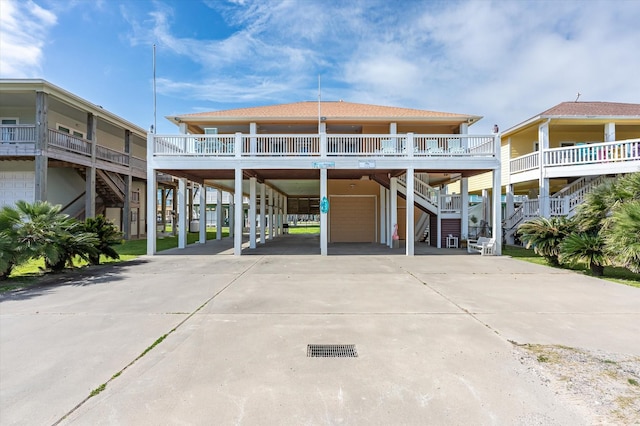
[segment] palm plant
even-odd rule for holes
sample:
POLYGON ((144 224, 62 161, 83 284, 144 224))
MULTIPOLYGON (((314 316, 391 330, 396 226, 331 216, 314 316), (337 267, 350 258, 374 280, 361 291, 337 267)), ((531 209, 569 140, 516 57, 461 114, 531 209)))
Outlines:
POLYGON ((574 264, 579 262, 586 263, 594 276, 602 276, 604 272, 604 266, 609 264, 609 259, 605 251, 605 244, 603 238, 597 234, 581 233, 575 233, 568 236, 561 244, 561 253, 560 258, 562 262, 566 262, 574 264))
POLYGON ((555 266, 559 265, 560 246, 562 242, 574 229, 574 223, 570 220, 563 217, 554 217, 550 219, 539 217, 520 225, 517 232, 522 242, 524 242, 527 248, 533 247, 534 251, 539 255, 544 257, 551 265, 555 266))
POLYGON ((104 216, 100 215, 95 218, 89 218, 85 220, 84 227, 85 231, 94 233, 97 236, 98 240, 96 247, 96 252, 89 255, 89 262, 94 265, 99 264, 101 254, 112 259, 120 259, 119 255, 112 246, 121 244, 123 236, 112 223, 107 220, 104 216))
POLYGON ((633 272, 640 273, 640 200, 625 203, 615 210, 611 217, 611 227, 605 234, 604 241, 613 263, 619 266, 627 268, 633 272))

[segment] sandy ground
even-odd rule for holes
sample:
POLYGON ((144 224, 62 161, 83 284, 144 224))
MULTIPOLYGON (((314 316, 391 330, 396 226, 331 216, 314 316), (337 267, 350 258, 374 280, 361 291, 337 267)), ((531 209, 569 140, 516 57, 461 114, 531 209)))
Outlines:
POLYGON ((585 414, 591 418, 593 425, 640 425, 640 357, 597 351, 590 351, 556 345, 514 345, 514 353, 528 370, 539 377, 557 396, 567 404, 580 406, 585 414))

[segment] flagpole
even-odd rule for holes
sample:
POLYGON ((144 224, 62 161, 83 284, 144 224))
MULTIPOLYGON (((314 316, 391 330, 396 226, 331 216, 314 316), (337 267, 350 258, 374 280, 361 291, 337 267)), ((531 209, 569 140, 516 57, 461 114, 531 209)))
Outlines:
POLYGON ((320 73, 318 76, 318 133, 322 132, 321 131, 321 86, 320 73))
POLYGON ((153 44, 153 100, 154 128, 154 133, 158 132, 157 131, 157 107, 156 84, 156 46, 157 45, 153 44))

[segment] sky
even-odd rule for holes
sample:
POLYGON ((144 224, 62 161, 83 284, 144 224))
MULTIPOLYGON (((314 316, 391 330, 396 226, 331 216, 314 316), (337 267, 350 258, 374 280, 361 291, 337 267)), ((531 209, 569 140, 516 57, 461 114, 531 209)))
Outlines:
POLYGON ((640 1, 484 0, 443 1, 407 0, 0 0, 0 78, 41 78, 106 109, 147 130, 154 121, 154 44, 155 48, 156 116, 158 133, 178 133, 178 128, 163 117, 171 115, 304 101, 318 101, 318 80, 322 100, 338 100, 484 116, 468 132, 488 135, 496 123, 503 131, 561 102, 579 100, 640 103, 640 1))

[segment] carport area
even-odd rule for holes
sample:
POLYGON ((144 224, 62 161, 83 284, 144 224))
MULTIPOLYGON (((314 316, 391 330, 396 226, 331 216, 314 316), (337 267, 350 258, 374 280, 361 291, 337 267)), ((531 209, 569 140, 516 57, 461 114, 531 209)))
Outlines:
POLYGON ((586 408, 556 392, 520 362, 511 342, 553 344, 640 356, 640 290, 572 273, 525 263, 510 258, 463 255, 464 250, 439 250, 440 255, 407 257, 390 253, 361 255, 348 253, 357 246, 338 246, 333 256, 286 252, 295 248, 283 236, 280 254, 263 255, 256 249, 251 256, 234 256, 232 246, 212 254, 213 244, 198 245, 97 270, 94 275, 80 275, 56 284, 4 295, 0 299, 0 424, 248 424, 365 424, 369 425, 480 424, 594 424, 586 408), (308 357, 308 345, 351 345, 358 357, 308 357))

